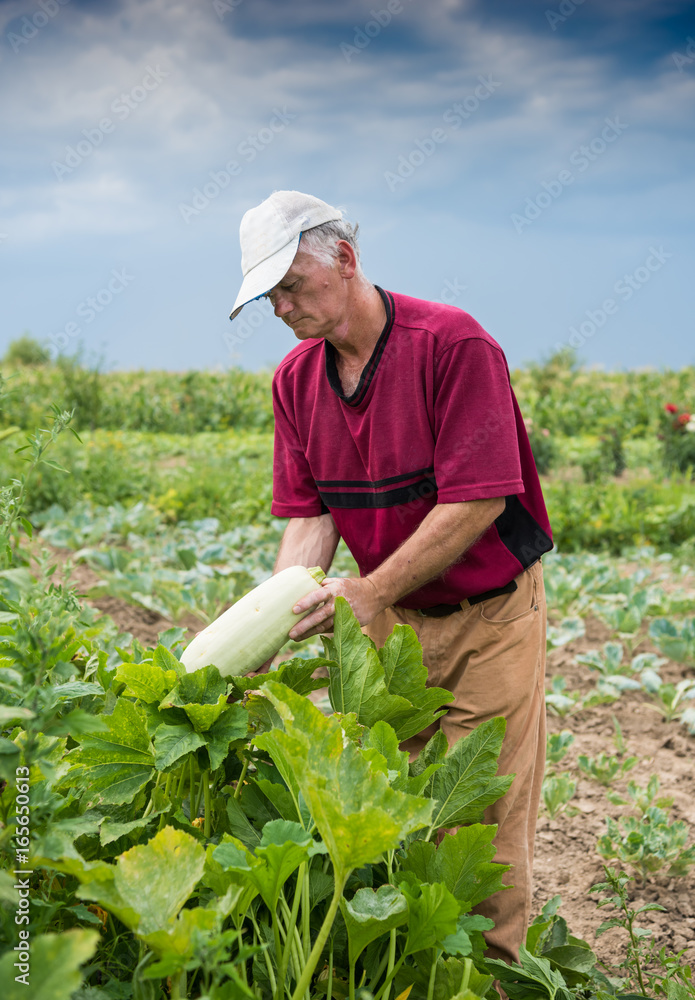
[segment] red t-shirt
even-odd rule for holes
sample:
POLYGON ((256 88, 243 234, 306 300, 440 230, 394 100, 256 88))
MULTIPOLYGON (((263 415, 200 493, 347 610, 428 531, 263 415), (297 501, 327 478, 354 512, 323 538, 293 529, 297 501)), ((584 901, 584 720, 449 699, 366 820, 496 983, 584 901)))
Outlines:
POLYGON ((510 382, 506 359, 500 347, 470 315, 454 307, 379 290, 386 307, 387 321, 353 395, 344 397, 337 370, 334 347, 324 339, 303 341, 279 364, 273 379, 275 438, 272 513, 279 517, 310 517, 329 512, 364 576, 373 571, 412 534, 434 505, 505 496, 506 508, 466 555, 437 578, 397 602, 408 608, 426 608, 441 603, 452 604, 506 584, 552 547, 550 527, 526 430, 510 382))

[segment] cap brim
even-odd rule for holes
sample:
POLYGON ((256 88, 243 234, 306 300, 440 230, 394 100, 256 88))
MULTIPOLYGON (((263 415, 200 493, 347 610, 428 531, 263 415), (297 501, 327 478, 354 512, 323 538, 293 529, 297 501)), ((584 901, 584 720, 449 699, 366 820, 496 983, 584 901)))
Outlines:
POLYGON ((249 271, 243 280, 242 285, 229 317, 231 321, 238 315, 244 305, 267 294, 284 276, 290 268, 298 249, 301 234, 298 234, 290 243, 249 271))

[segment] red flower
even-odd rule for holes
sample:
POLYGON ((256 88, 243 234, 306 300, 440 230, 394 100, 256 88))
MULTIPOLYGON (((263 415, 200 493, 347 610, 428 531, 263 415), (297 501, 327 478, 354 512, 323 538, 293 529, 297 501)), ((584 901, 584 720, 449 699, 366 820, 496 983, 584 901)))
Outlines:
POLYGON ((665 406, 665 411, 669 413, 674 414, 678 412, 678 407, 671 403, 667 403, 665 406))
POLYGON ((686 424, 690 421, 691 417, 689 413, 683 412, 678 418, 678 423, 682 425, 686 424))

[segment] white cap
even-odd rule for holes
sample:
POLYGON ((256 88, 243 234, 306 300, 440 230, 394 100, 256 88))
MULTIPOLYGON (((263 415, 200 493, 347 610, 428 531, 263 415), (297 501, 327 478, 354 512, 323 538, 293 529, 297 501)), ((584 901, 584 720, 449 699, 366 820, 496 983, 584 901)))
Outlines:
POLYGON ((316 197, 295 191, 276 191, 258 206, 246 212, 241 221, 240 230, 243 282, 229 318, 234 320, 245 304, 266 294, 280 281, 290 268, 296 254, 302 232, 331 221, 342 220, 342 212, 316 197))

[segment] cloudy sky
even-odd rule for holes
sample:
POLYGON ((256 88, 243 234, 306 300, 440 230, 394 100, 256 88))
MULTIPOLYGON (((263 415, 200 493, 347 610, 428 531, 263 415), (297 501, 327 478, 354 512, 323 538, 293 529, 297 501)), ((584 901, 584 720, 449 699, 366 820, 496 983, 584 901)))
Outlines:
POLYGON ((695 198, 695 5, 689 0, 341 0, 0 0, 1 135, 0 258, 3 314, 0 349, 24 331, 70 354, 78 349, 107 368, 259 367, 276 364, 295 343, 290 330, 257 304, 231 325, 227 317, 240 283, 239 221, 243 212, 277 189, 302 189, 340 206, 361 226, 364 270, 386 289, 429 299, 446 299, 471 313, 501 343, 512 365, 538 359, 571 342, 585 361, 610 367, 679 366, 695 363, 692 302, 695 198))

